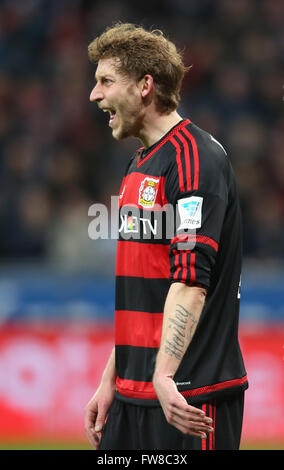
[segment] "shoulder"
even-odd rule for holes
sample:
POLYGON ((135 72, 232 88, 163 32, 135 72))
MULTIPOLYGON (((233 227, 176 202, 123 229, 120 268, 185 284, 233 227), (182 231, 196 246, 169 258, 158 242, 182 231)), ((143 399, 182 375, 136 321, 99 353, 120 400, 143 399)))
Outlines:
POLYGON ((172 148, 169 170, 169 185, 178 184, 180 194, 188 192, 196 191, 201 193, 214 194, 226 193, 232 177, 229 160, 225 148, 212 135, 189 121, 176 132, 172 136, 171 142, 172 148))
POLYGON ((226 149, 223 146, 216 138, 209 133, 193 125, 192 128, 192 133, 196 139, 198 147, 200 170, 200 186, 204 191, 207 187, 208 192, 216 193, 216 190, 225 192, 229 191, 236 186, 235 176, 232 164, 226 149))
POLYGON ((206 185, 208 191, 208 184, 214 181, 214 179, 227 178, 230 164, 226 150, 218 140, 208 132, 200 128, 191 122, 181 130, 180 135, 181 159, 182 165, 187 167, 187 175, 190 174, 192 182, 192 189, 195 190, 201 189, 201 186, 206 185))
MULTIPOLYGON (((213 136, 208 132, 198 127, 198 126, 191 122, 184 128, 183 133, 187 141, 187 145, 189 148, 189 153, 193 154, 196 161, 198 160, 199 164, 206 168, 207 167, 211 169, 215 167, 221 168, 227 165, 228 159, 227 152, 221 143, 213 136)), ((183 149, 186 151, 186 148, 183 149)))
POLYGON ((200 128, 196 125, 194 123, 190 123, 186 128, 188 136, 191 142, 195 145, 200 157, 205 158, 210 155, 211 157, 209 164, 211 160, 215 164, 226 164, 228 159, 227 152, 223 145, 213 136, 208 132, 200 128))
POLYGON ((168 138, 164 149, 168 155, 170 162, 175 161, 178 154, 182 157, 192 156, 206 161, 209 166, 211 161, 213 164, 226 165, 228 159, 226 150, 220 142, 216 138, 206 131, 200 128, 189 120, 187 120, 183 126, 179 126, 168 138))

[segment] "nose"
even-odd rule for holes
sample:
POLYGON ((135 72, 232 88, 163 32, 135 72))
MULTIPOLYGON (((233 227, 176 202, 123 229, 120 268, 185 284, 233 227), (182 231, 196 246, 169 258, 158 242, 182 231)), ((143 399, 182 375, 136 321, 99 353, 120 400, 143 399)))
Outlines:
POLYGON ((96 102, 101 100, 105 97, 104 96, 100 88, 99 83, 97 83, 92 90, 90 94, 90 101, 92 102, 96 102))

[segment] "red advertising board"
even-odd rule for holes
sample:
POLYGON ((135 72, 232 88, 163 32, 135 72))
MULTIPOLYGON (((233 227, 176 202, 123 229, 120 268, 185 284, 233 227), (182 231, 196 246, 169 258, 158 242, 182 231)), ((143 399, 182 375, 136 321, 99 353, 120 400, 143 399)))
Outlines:
POLYGON ((26 327, 2 328, 0 332, 0 439, 19 438, 73 438, 84 439, 84 409, 99 383, 101 375, 113 345, 113 332, 111 327, 78 328, 70 330, 55 328, 30 328, 26 327))
MULTIPOLYGON (((99 383, 101 375, 113 345, 113 331, 111 326, 93 326, 88 328, 63 329, 59 327, 49 328, 45 327, 37 328, 24 326, 20 327, 2 327, 0 331, 0 440, 32 438, 45 438, 85 439, 84 428, 84 409, 99 383)), ((249 388, 246 394, 243 440, 284 441, 284 359, 284 325, 275 328, 241 329, 240 339, 249 379, 249 388)))
POLYGON ((284 422, 283 418, 284 414, 284 324, 272 327, 264 326, 261 328, 244 328, 241 333, 240 340, 243 353, 249 381, 249 387, 245 397, 245 410, 243 432, 243 439, 267 442, 282 442, 284 447, 284 422))

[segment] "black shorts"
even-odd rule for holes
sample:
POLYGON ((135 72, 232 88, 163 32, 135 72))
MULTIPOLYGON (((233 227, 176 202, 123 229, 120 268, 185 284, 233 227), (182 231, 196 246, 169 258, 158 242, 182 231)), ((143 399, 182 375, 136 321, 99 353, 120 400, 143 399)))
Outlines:
POLYGON ((203 404, 194 406, 204 410, 207 416, 212 417, 214 432, 209 434, 206 439, 202 439, 186 435, 167 422, 165 416, 161 407, 144 407, 123 402, 115 398, 110 408, 107 420, 103 429, 100 445, 100 450, 221 450, 238 450, 240 445, 243 415, 244 399, 244 393, 242 392, 225 399, 217 400, 203 404))

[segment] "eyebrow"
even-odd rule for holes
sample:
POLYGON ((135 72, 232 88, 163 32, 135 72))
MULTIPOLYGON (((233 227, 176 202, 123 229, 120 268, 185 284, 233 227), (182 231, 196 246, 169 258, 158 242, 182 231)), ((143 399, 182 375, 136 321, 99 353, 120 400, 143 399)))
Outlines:
POLYGON ((96 72, 94 75, 95 82, 96 81, 98 81, 100 79, 109 78, 114 79, 114 76, 110 73, 100 74, 102 75, 98 74, 98 76, 96 72))

